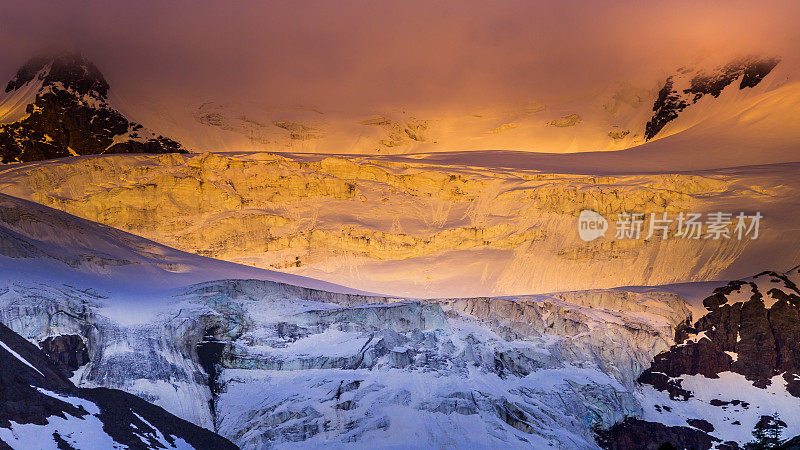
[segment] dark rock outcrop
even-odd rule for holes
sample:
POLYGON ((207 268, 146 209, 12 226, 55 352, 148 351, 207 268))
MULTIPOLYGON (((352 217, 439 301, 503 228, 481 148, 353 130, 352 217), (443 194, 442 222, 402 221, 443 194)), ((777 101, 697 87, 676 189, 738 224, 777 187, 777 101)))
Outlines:
POLYGON ((721 442, 720 440, 709 435, 705 432, 691 427, 675 426, 667 426, 659 423, 645 421, 633 418, 628 418, 622 422, 616 424, 608 430, 597 430, 597 444, 603 448, 611 450, 629 450, 633 449, 646 450, 659 450, 663 448, 706 450, 711 448, 713 444, 721 442))
POLYGON ((668 391, 673 399, 690 397, 691 393, 682 389, 679 381, 673 379, 682 375, 702 375, 709 378, 717 378, 719 373, 729 371, 742 374, 757 387, 765 388, 775 375, 783 375, 791 394, 800 398, 800 339, 800 292, 795 284, 784 275, 774 272, 763 272, 749 281, 735 281, 715 290, 713 294, 704 300, 704 306, 710 311, 692 326, 683 330, 684 335, 670 350, 656 356, 650 368, 640 376, 639 382, 652 385, 659 390, 668 391), (769 281, 767 292, 760 292, 758 281, 769 281), (731 301, 732 295, 739 295, 743 301, 731 301))
POLYGON ((70 370, 74 371, 85 364, 89 362, 89 355, 88 350, 81 336, 75 335, 63 335, 61 336, 49 337, 40 343, 41 350, 55 362, 62 364, 70 370))
POLYGON ((688 88, 678 89, 676 85, 679 78, 682 79, 691 72, 687 70, 679 70, 677 75, 668 77, 655 102, 653 108, 654 113, 651 119, 647 122, 645 130, 645 139, 649 140, 656 136, 664 127, 667 123, 677 118, 681 112, 707 95, 717 98, 723 90, 735 81, 741 79, 738 87, 740 90, 758 85, 772 70, 781 60, 777 58, 765 58, 750 57, 739 59, 717 69, 712 73, 697 72, 689 81, 688 88))
POLYGON ((32 344, 2 324, 0 326, 0 363, 0 427, 9 428, 11 421, 22 424, 31 423, 42 425, 47 424, 47 418, 54 415, 62 417, 66 414, 76 417, 83 417, 87 412, 69 404, 43 394, 35 388, 37 387, 53 391, 67 391, 75 388, 69 380, 69 373, 61 366, 54 364, 32 344), (26 364, 5 348, 6 346, 30 364, 26 364))
POLYGON ((679 113, 689 106, 688 102, 682 99, 674 87, 675 82, 673 77, 669 77, 660 91, 653 107, 654 114, 651 119, 646 125, 645 134, 646 140, 652 139, 667 123, 677 118, 679 113))
POLYGON ((703 419, 687 419, 687 424, 693 427, 701 430, 707 433, 714 432, 715 428, 712 424, 707 421, 703 419))
POLYGON ((790 439, 784 442, 779 446, 777 450, 800 450, 800 435, 790 439))
MULTIPOLYGON (((776 375, 784 378, 789 394, 800 398, 800 289, 788 276, 795 277, 800 271, 797 267, 784 274, 767 270, 749 279, 733 281, 716 289, 702 302, 708 312, 693 324, 688 321, 677 328, 675 345, 655 357, 650 367, 639 376, 638 382, 668 393, 672 402, 684 402, 695 396, 693 392, 682 384, 682 376, 698 375, 710 379, 718 378, 722 372, 733 372, 742 375, 756 388, 768 388, 776 375)), ((720 416, 712 414, 701 417, 682 416, 688 426, 668 426, 661 423, 629 418, 608 429, 597 430, 598 442, 602 447, 612 449, 657 449, 663 445, 667 448, 688 449, 738 449, 747 442, 727 441, 720 424, 726 423, 750 428, 753 424, 744 424, 747 410, 768 405, 755 405, 729 396, 723 400, 719 398, 703 399, 712 409, 719 408, 720 416)), ((668 417, 674 409, 666 404, 651 404, 655 417, 668 417)), ((702 378, 695 378, 692 385, 701 382, 702 378)))
POLYGON ((97 67, 78 53, 72 53, 51 57, 37 57, 27 62, 7 85, 5 91, 8 96, 32 83, 41 83, 41 87, 21 102, 25 105, 25 115, 13 122, 0 125, 0 163, 35 161, 69 156, 111 153, 154 153, 185 152, 177 142, 146 130, 139 124, 130 121, 108 104, 107 99, 109 86, 97 67))

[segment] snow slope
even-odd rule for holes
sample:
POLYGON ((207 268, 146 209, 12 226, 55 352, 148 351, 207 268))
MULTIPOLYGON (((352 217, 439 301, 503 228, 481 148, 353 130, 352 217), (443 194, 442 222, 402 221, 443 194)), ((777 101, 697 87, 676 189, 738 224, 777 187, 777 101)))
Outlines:
POLYGON ((17 122, 25 117, 29 114, 27 111, 28 106, 34 103, 37 95, 42 89, 45 76, 50 68, 44 68, 35 75, 31 81, 16 89, 0 94, 0 124, 17 122))
POLYGON ((58 281, 68 278, 81 281, 98 289, 111 289, 139 294, 220 278, 250 278, 290 283, 299 286, 344 293, 358 293, 355 290, 307 278, 229 263, 182 252, 112 228, 88 221, 24 200, 0 194, 0 258, 3 262, 2 281, 12 281, 20 278, 45 282, 58 281), (16 258, 25 258, 28 264, 21 265, 16 258))
POLYGON ((543 149, 538 152, 525 151, 524 147, 497 148, 488 146, 472 151, 455 147, 446 152, 423 151, 384 157, 392 161, 401 162, 410 161, 446 165, 459 165, 492 168, 506 168, 591 174, 654 173, 712 170, 754 165, 766 165, 800 161, 797 149, 800 138, 800 132, 794 124, 800 119, 800 81, 797 77, 799 64, 794 56, 784 58, 756 87, 737 89, 740 78, 725 88, 718 97, 707 95, 680 113, 677 118, 669 122, 653 139, 646 142, 637 142, 613 152, 600 152, 597 148, 583 147, 566 154, 557 148, 543 149))

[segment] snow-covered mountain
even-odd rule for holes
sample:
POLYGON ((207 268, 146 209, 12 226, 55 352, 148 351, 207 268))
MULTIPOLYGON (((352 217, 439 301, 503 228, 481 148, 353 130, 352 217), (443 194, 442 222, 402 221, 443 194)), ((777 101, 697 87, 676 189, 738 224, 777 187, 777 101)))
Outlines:
POLYGON ((751 439, 754 425, 779 412, 787 437, 800 434, 799 268, 800 236, 795 213, 800 206, 800 164, 797 155, 800 86, 790 59, 749 57, 712 69, 681 69, 647 90, 624 84, 557 103, 526 102, 439 117, 402 110, 339 114, 310 108, 270 109, 263 105, 169 105, 172 113, 114 99, 98 69, 78 54, 32 60, 19 71, 0 100, 0 153, 7 164, 0 172, 0 324, 0 361, 12 369, 0 374, 0 441, 21 449, 42 432, 55 447, 140 446, 214 446, 186 439, 219 439, 212 433, 192 432, 188 422, 215 432, 242 448, 321 447, 443 448, 447 447, 566 448, 741 448, 751 439), (741 213, 761 216, 758 236, 689 239, 671 224, 664 239, 646 235, 655 215, 741 213), (608 219, 608 234, 587 243, 578 232, 578 217, 588 208, 608 219), (644 214, 643 235, 629 239, 616 237, 620 213, 644 214), (138 122, 162 131, 206 154, 177 154, 178 143, 145 130, 138 122), (16 390, 22 391, 34 409, 18 409, 16 390), (174 154, 105 155, 142 152, 174 154))
POLYGON ((661 168, 682 162, 707 163, 709 153, 716 165, 725 156, 742 164, 752 164, 756 153, 761 163, 797 161, 795 152, 788 146, 799 138, 790 124, 796 119, 798 91, 797 62, 790 57, 748 56, 712 68, 700 63, 664 73, 652 82, 632 84, 628 79, 584 93, 557 96, 545 102, 531 97, 512 104, 499 103, 475 109, 446 111, 410 110, 402 105, 374 109, 329 111, 310 106, 284 107, 263 102, 237 103, 212 98, 189 106, 176 100, 148 99, 124 92, 114 94, 94 64, 77 54, 34 58, 21 68, 0 97, 0 145, 4 162, 29 161, 80 154, 117 153, 162 153, 188 149, 201 152, 240 151, 274 151, 383 155, 498 150, 537 153, 564 153, 654 149, 650 158, 661 156, 661 168), (674 148, 681 148, 682 158, 675 158, 674 148), (670 138, 666 149, 659 141, 670 138))
MULTIPOLYGON (((229 264, 186 254, 182 271, 151 272, 147 277, 123 275, 146 261, 122 265, 96 264, 108 257, 143 252, 135 237, 32 203, 5 197, 8 208, 0 217, 5 232, 0 267, 0 322, 73 368, 72 380, 79 388, 113 387, 136 395, 174 414, 223 435, 242 448, 335 446, 434 447, 448 446, 597 448, 600 443, 615 449, 644 432, 652 442, 690 443, 701 449, 723 441, 748 442, 755 420, 778 407, 787 424, 786 437, 800 433, 800 423, 784 417, 800 406, 791 386, 796 367, 791 331, 769 334, 784 361, 780 363, 768 352, 752 352, 749 343, 766 336, 749 322, 796 315, 798 272, 768 273, 712 291, 713 284, 595 290, 496 298, 402 299, 297 287, 279 281, 231 279, 202 281, 182 276, 229 264), (51 253, 57 243, 85 254, 80 238, 98 234, 107 240, 97 248, 102 258, 78 263, 51 253), (693 347, 716 357, 713 369, 691 369, 693 347), (97 285, 96 270, 111 266, 113 283, 97 285), (657 380, 665 360, 675 372, 665 385, 657 380), (762 295, 746 299, 744 289, 754 285, 762 295), (669 397, 673 385, 690 395, 669 397), (730 396, 719 384, 735 380, 730 396), (34 276, 47 263, 49 278, 34 276), (739 343, 727 341, 732 332, 741 334, 739 343), (755 315, 734 314, 751 308, 755 315)), ((149 242, 151 257, 182 254, 149 242)))
MULTIPOLYGON (((125 111, 147 126, 160 127, 189 147, 200 152, 241 151, 275 151, 334 154, 386 155, 498 150, 538 153, 580 153, 649 148, 647 144, 689 131, 693 135, 716 134, 717 123, 724 120, 733 121, 739 126, 728 128, 726 147, 734 146, 737 152, 758 151, 762 163, 797 161, 795 153, 783 148, 785 143, 797 141, 797 134, 790 125, 796 118, 797 74, 799 65, 793 57, 780 58, 768 55, 741 57, 720 65, 701 60, 677 69, 665 69, 648 81, 622 79, 604 86, 595 86, 586 92, 542 93, 542 98, 521 98, 515 102, 501 101, 481 107, 451 106, 444 110, 410 108, 406 105, 380 106, 373 108, 330 110, 312 105, 286 107, 270 104, 269 100, 237 102, 211 98, 190 106, 175 100, 150 99, 122 94, 125 111), (782 143, 764 149, 765 141, 782 143), (748 138, 736 144, 739 133, 748 138)), ((686 153, 696 163, 703 163, 705 154, 716 151, 712 148, 686 153)), ((754 164, 740 159, 739 164, 754 164)))
POLYGON ((108 101, 109 85, 97 67, 78 53, 68 53, 53 56, 35 57, 22 66, 0 95, 0 162, 33 161, 85 154, 122 153, 162 153, 183 151, 179 143, 146 129, 139 124, 131 121, 116 110, 108 101))
POLYGON ((64 354, 46 354, 34 345, 0 323, 0 401, 0 447, 19 449, 74 449, 127 448, 236 449, 231 442, 207 430, 176 417, 164 410, 128 393, 107 388, 79 389, 69 379, 69 372, 56 358, 64 354))
MULTIPOLYGON (((624 85, 559 106, 530 103, 510 115, 478 114, 459 119, 423 120, 410 112, 341 117, 308 108, 273 110, 264 105, 241 111, 214 102, 201 104, 188 123, 165 112, 150 113, 143 103, 126 104, 125 113, 151 126, 184 127, 188 139, 207 140, 207 146, 190 144, 215 153, 184 155, 99 155, 6 166, 0 175, 0 192, 37 202, 192 253, 347 285, 364 291, 421 297, 530 294, 554 291, 740 278, 770 267, 790 267, 800 256, 800 233, 791 212, 800 200, 797 155, 800 85, 794 78, 795 60, 749 57, 715 68, 680 69, 649 91, 624 85), (758 240, 612 239, 617 214, 742 213, 764 216, 758 240), (607 236, 587 244, 577 234, 577 217, 582 209, 596 210, 612 223, 607 236), (598 136, 614 142, 614 150, 559 154, 524 151, 480 151, 486 148, 532 149, 522 143, 549 140, 539 150, 611 150, 587 144, 598 136), (231 149, 293 150, 300 153, 222 152, 231 149), (499 146, 492 143, 509 133, 523 133, 499 146), (358 157, 331 153, 368 152, 358 157), (374 143, 388 151, 368 150, 374 143), (427 153, 388 155, 417 150, 427 153), (246 142, 265 140, 254 148, 246 142)), ((24 75, 11 85, 17 91, 31 88, 24 75)))

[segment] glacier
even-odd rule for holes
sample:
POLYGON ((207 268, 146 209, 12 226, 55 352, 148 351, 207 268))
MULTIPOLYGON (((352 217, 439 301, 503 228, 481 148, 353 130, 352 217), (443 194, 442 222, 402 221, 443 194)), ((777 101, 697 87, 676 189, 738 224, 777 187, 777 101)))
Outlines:
POLYGON ((290 445, 361 444, 408 446, 400 437, 413 430, 418 446, 473 444, 518 446, 551 444, 565 448, 596 448, 591 427, 611 425, 643 410, 630 389, 653 356, 674 343, 674 329, 692 313, 674 292, 635 292, 618 289, 498 298, 407 299, 379 296, 325 285, 294 286, 303 279, 190 255, 39 205, 5 196, 1 231, 7 236, 0 259, 0 321, 35 344, 61 336, 78 336, 85 342, 89 362, 74 371, 72 380, 77 386, 115 388, 130 392, 182 418, 222 434, 243 448, 290 445), (241 278, 217 280, 202 279, 226 271, 241 278), (157 275, 162 280, 148 287, 141 277, 157 275), (454 427, 470 434, 451 433, 454 427), (173 270, 177 260, 183 269, 173 270))
POLYGON ((111 387, 131 392, 187 420, 216 431, 245 448, 262 448, 283 443, 401 445, 412 429, 420 447, 477 444, 496 446, 556 445, 564 448, 595 448, 591 427, 612 425, 627 416, 642 414, 642 408, 631 390, 637 375, 654 355, 670 346, 675 327, 690 313, 673 293, 638 294, 622 291, 594 292, 589 306, 583 293, 546 297, 379 302, 387 299, 346 294, 319 293, 275 282, 256 280, 225 280, 198 284, 165 298, 171 312, 156 313, 150 320, 129 322, 104 309, 114 299, 70 288, 20 283, 12 284, 0 298, 0 321, 35 343, 47 337, 74 333, 86 338, 90 361, 75 381, 81 387, 111 387), (202 361, 210 344, 222 347, 207 374, 202 361), (642 307, 639 315, 623 312, 627 306, 642 307), (453 427, 475 432, 461 435, 451 433, 453 427))
MULTIPOLYGON (((686 429, 685 418, 719 411, 708 407, 705 395, 718 381, 685 377, 684 388, 695 393, 691 403, 680 403, 640 378, 660 356, 699 338, 686 339, 688 327, 705 314, 714 283, 600 289, 514 296, 417 299, 409 297, 388 297, 312 280, 189 254, 37 204, 3 195, 0 200, 0 321, 32 343, 58 342, 46 348, 54 352, 86 351, 87 358, 53 357, 74 362, 71 381, 80 388, 112 388, 131 393, 177 416, 222 435, 242 448, 348 446, 413 447, 511 447, 598 448, 597 433, 635 417, 686 429), (671 413, 653 412, 672 402, 671 413)), ((777 381, 770 390, 738 383, 747 399, 762 399, 781 386, 777 381)), ((741 412, 738 442, 745 443, 756 408, 741 412)), ((732 304, 748 301, 742 289, 720 290, 732 304)), ((800 406, 798 398, 783 393, 783 411, 800 406)), ((762 280, 762 289, 772 291, 771 279, 790 279, 776 273, 762 280)))

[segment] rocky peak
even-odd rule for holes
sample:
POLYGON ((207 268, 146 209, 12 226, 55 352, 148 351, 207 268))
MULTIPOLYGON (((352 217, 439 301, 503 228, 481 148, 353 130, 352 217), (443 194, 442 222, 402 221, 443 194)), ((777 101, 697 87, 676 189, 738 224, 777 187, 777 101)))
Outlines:
POLYGON ((753 427, 780 410, 782 415, 795 411, 800 391, 800 344, 796 338, 800 333, 800 293, 797 283, 800 272, 797 267, 785 273, 766 271, 749 278, 733 281, 716 289, 702 301, 707 313, 692 324, 689 320, 676 331, 675 345, 655 357, 650 367, 639 378, 642 388, 641 398, 645 412, 642 419, 630 417, 607 430, 597 430, 598 444, 607 449, 639 448, 635 442, 648 442, 640 447, 656 449, 667 443, 673 446, 666 448, 737 449, 750 440, 753 427))
POLYGON ((38 56, 31 59, 20 68, 14 78, 7 84, 5 92, 10 92, 18 89, 38 77, 43 81, 43 85, 48 85, 52 86, 58 83, 66 89, 72 90, 81 95, 91 95, 103 99, 107 97, 109 86, 102 74, 95 65, 84 57, 78 51, 64 54, 45 56, 38 56))
POLYGON ((79 53, 67 53, 55 56, 34 57, 22 66, 6 87, 4 95, 0 95, 0 162, 5 163, 34 161, 78 155, 112 153, 154 153, 185 152, 178 142, 157 134, 130 120, 110 105, 107 100, 109 85, 97 67, 79 53))

